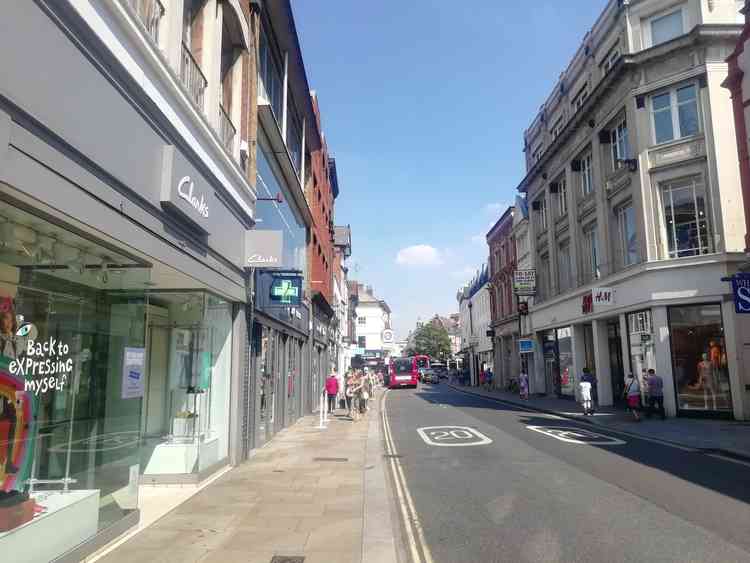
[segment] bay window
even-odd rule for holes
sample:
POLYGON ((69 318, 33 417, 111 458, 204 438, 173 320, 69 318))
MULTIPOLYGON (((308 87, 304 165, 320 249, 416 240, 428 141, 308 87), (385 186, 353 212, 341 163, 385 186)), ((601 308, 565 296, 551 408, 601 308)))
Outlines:
POLYGON ((661 187, 662 204, 664 216, 664 228, 666 236, 668 258, 702 255, 711 252, 705 187, 700 177, 693 177, 665 183, 661 187))
POLYGON ((697 85, 693 83, 654 95, 651 99, 651 105, 655 144, 659 144, 694 135, 700 131, 697 95, 698 90, 697 85))

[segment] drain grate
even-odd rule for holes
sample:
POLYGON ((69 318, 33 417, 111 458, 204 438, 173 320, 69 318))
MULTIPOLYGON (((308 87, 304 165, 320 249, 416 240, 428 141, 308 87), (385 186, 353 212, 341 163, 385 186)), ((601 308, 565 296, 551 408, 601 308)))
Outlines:
POLYGON ((269 563, 304 563, 305 557, 303 556, 294 556, 274 555, 269 563))
POLYGON ((340 457, 316 457, 312 459, 314 460, 312 461, 326 462, 348 462, 349 460, 348 458, 340 457))

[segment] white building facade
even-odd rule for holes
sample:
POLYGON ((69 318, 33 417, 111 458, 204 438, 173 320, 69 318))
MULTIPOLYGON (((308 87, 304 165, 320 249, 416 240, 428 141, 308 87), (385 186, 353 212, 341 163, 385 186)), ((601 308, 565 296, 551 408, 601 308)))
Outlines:
POLYGON ((479 385, 479 373, 486 368, 493 368, 493 356, 492 337, 487 335, 491 322, 491 306, 487 267, 483 266, 481 271, 473 281, 458 292, 457 297, 459 308, 461 343, 461 353, 464 358, 464 371, 468 368, 471 385, 479 385))
POLYGON ((619 402, 625 375, 653 369, 664 378, 665 407, 669 416, 695 414, 743 419, 750 417, 750 381, 743 368, 749 326, 734 314, 730 285, 721 279, 735 272, 744 255, 744 218, 730 96, 720 85, 728 73, 725 61, 741 29, 737 3, 701 0, 620 2, 610 1, 524 136, 528 171, 519 188, 529 199, 530 258, 536 265, 538 293, 529 318, 536 341, 532 390, 572 398, 584 366, 596 374, 598 400, 603 406, 619 402))
POLYGON ((390 309, 386 302, 375 297, 372 287, 360 285, 356 310, 356 337, 357 347, 364 352, 365 356, 383 358, 391 354, 395 344, 391 328, 390 309))

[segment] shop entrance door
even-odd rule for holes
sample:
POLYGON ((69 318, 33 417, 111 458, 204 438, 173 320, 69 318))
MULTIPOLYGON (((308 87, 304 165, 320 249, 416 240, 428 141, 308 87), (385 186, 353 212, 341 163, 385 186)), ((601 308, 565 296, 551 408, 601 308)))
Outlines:
POLYGON ((160 439, 169 433, 169 428, 167 416, 168 410, 168 369, 169 347, 169 329, 164 326, 151 323, 148 328, 147 341, 147 386, 142 420, 143 436, 145 440, 152 438, 160 439))
POLYGON ((613 403, 617 406, 624 405, 625 400, 623 396, 624 390, 624 370, 620 329, 619 320, 612 320, 607 323, 608 337, 608 342, 613 403))

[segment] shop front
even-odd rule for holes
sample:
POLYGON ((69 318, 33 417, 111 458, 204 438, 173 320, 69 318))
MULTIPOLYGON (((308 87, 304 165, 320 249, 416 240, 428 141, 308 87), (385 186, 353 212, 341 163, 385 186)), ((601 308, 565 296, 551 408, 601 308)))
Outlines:
POLYGON ((45 68, 54 68, 67 77, 52 89, 34 82, 45 73, 29 73, 0 60, 5 79, 0 101, 0 559, 21 563, 41 561, 79 561, 138 524, 142 513, 154 519, 185 497, 166 482, 194 486, 235 459, 239 377, 244 372, 246 279, 243 269, 244 236, 253 223, 252 194, 233 191, 177 128, 150 118, 132 90, 128 99, 71 43, 48 15, 32 3, 19 10, 14 34, 39 35, 34 52, 46 52, 45 68))
POLYGON ((292 424, 301 416, 305 383, 309 378, 308 355, 309 327, 310 318, 308 306, 298 297, 302 292, 302 278, 297 274, 258 270, 255 274, 255 285, 256 305, 254 318, 251 368, 255 391, 255 436, 254 447, 260 447, 268 441, 280 430, 292 424), (282 293, 280 287, 286 288, 282 293))
POLYGON ((678 274, 657 265, 640 266, 644 271, 607 287, 584 290, 571 297, 551 301, 534 307, 532 311, 534 326, 538 327, 537 340, 543 354, 543 361, 536 361, 537 376, 560 397, 575 398, 577 385, 585 367, 596 377, 599 404, 623 406, 624 381, 630 372, 640 380, 643 404, 647 401, 647 378, 650 369, 661 376, 664 384, 664 402, 668 416, 732 417, 742 419, 748 417, 743 402, 747 379, 737 358, 742 358, 742 339, 747 330, 745 319, 735 314, 728 287, 712 262, 705 260, 678 274), (650 294, 642 288, 652 288, 650 294))

